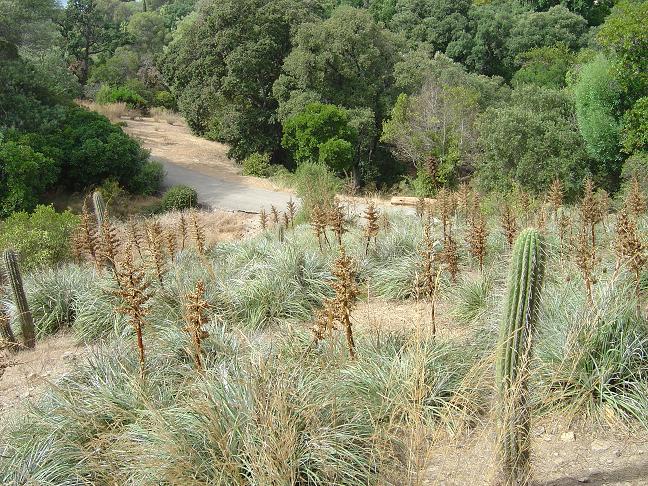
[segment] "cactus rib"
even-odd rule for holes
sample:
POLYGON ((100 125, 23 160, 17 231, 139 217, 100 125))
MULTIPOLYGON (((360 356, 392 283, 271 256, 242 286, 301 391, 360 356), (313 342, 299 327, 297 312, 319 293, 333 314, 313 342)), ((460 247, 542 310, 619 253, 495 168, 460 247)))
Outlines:
POLYGON ((28 305, 16 254, 13 250, 6 250, 3 256, 6 269, 10 282, 15 302, 19 315, 24 346, 27 348, 33 348, 35 345, 35 335, 33 318, 28 305))
POLYGON ((500 354, 497 363, 496 378, 501 406, 499 448, 503 483, 510 486, 528 483, 530 455, 530 412, 527 400, 529 366, 533 337, 538 319, 539 301, 545 268, 544 242, 540 233, 534 229, 527 229, 519 235, 514 247, 510 270, 505 310, 500 329, 500 354))

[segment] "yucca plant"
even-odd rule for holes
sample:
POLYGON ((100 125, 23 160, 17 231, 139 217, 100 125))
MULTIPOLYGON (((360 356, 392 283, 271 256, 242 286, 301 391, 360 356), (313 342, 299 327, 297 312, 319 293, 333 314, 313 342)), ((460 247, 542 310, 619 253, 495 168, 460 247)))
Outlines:
POLYGON ((543 237, 536 229, 525 229, 515 241, 510 268, 504 315, 500 328, 499 356, 496 369, 497 388, 500 402, 499 433, 499 455, 502 483, 508 486, 528 485, 530 470, 530 422, 531 412, 528 397, 528 388, 532 347, 537 325, 541 290, 545 272, 545 251, 543 237))
POLYGON ((14 300, 18 313, 18 318, 20 322, 23 344, 26 348, 34 348, 36 344, 34 323, 25 292, 21 273, 16 253, 12 249, 4 250, 3 256, 4 264, 7 276, 11 287, 14 300))

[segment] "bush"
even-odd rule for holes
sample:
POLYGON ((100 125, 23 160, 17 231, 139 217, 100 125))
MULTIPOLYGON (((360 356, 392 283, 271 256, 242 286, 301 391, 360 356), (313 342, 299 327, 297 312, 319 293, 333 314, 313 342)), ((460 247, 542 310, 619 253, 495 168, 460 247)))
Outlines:
POLYGON ((162 202, 162 209, 166 211, 177 210, 181 210, 196 207, 198 196, 196 190, 190 187, 182 185, 171 187, 164 195, 162 202))
POLYGON ((18 143, 28 145, 34 150, 56 161, 61 170, 58 184, 72 191, 81 191, 88 187, 100 184, 108 178, 114 178, 123 187, 132 192, 139 192, 141 188, 141 174, 147 170, 148 152, 140 147, 137 141, 125 134, 120 127, 115 126, 106 117, 83 108, 74 106, 65 109, 60 118, 51 126, 39 133, 24 134, 16 137, 18 143))
POLYGON ((269 161, 270 159, 269 154, 254 153, 245 159, 242 164, 243 168, 243 175, 261 177, 270 177, 274 171, 269 161))
POLYGON ((143 165, 140 172, 131 180, 131 190, 138 194, 149 196, 158 193, 164 179, 165 173, 163 165, 159 162, 153 161, 149 161, 143 165))
POLYGON ((71 251, 70 238, 79 221, 77 216, 68 211, 57 213, 52 206, 38 205, 33 213, 19 212, 13 214, 0 225, 0 249, 13 248, 19 253, 22 266, 25 269, 54 265, 71 259, 71 251))
POLYGON ((15 211, 31 210, 35 207, 42 192, 56 181, 58 170, 53 160, 39 153, 35 152, 32 148, 12 142, 0 143, 0 217, 7 216, 15 211))
POLYGON ((103 85, 98 91, 95 98, 95 101, 100 104, 108 104, 122 102, 127 104, 130 108, 139 109, 145 109, 147 106, 146 100, 133 90, 125 86, 111 87, 107 85, 103 85))
POLYGON ((175 98, 169 91, 160 91, 155 93, 153 102, 154 106, 159 107, 165 108, 169 110, 176 110, 177 106, 175 98))
POLYGON ((342 181, 333 174, 325 165, 317 163, 303 163, 297 169, 293 177, 293 184, 298 196, 301 199, 303 208, 309 215, 314 206, 327 206, 332 204, 336 194, 342 189, 342 181))

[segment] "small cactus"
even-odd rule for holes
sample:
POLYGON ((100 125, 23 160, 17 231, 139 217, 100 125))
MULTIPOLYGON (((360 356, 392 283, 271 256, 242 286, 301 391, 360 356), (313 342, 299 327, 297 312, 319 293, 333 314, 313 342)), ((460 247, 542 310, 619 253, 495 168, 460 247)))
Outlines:
POLYGON ((101 233, 103 228, 104 218, 106 214, 107 209, 101 192, 97 190, 93 193, 92 197, 95 215, 97 222, 97 226, 100 233, 101 233))
POLYGON ((544 274, 545 257, 543 237, 536 229, 526 229, 519 236, 514 246, 510 270, 505 310, 500 329, 500 349, 496 372, 497 387, 501 404, 499 447, 502 483, 508 486, 528 484, 530 459, 530 409, 527 401, 529 366, 533 337, 538 317, 539 301, 544 274))
POLYGON ((23 343, 26 348, 31 348, 35 347, 35 335, 33 319, 28 305, 16 254, 13 250, 6 250, 3 255, 4 263, 11 286, 15 302, 19 315, 23 339, 23 343))

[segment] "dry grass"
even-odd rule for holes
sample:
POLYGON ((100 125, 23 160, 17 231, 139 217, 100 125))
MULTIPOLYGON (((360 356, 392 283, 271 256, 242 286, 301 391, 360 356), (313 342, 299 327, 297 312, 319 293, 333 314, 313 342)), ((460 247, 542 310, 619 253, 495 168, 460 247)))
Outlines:
POLYGON ((156 122, 165 122, 171 125, 184 125, 184 120, 182 116, 176 112, 160 107, 154 107, 150 109, 150 115, 152 119, 156 122))
POLYGON ((124 120, 125 119, 132 119, 130 120, 141 118, 141 113, 130 108, 124 102, 105 104, 101 104, 89 101, 79 101, 78 103, 90 110, 101 114, 108 118, 111 122, 116 123, 124 120))

